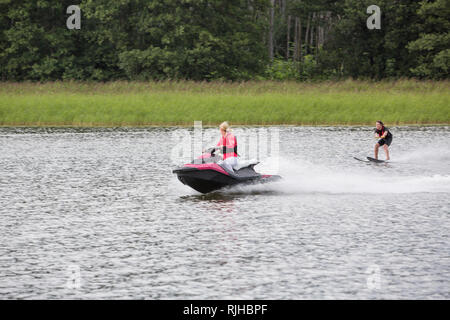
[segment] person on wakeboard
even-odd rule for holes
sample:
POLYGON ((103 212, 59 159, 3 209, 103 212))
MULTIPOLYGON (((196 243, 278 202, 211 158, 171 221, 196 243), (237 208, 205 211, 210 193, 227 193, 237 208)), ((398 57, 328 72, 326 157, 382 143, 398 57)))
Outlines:
POLYGON ((221 134, 221 137, 217 145, 217 146, 222 152, 223 156, 223 160, 219 161, 218 164, 225 167, 229 172, 234 172, 234 168, 238 166, 237 155, 238 157, 237 150, 237 141, 235 136, 231 132, 229 124, 225 121, 219 126, 221 134))
POLYGON ((386 154, 386 160, 390 160, 389 152, 388 148, 392 142, 393 136, 387 127, 385 127, 382 121, 378 120, 376 123, 375 134, 375 138, 379 139, 377 143, 375 145, 374 154, 374 158, 378 160, 378 155, 379 147, 382 145, 386 154))

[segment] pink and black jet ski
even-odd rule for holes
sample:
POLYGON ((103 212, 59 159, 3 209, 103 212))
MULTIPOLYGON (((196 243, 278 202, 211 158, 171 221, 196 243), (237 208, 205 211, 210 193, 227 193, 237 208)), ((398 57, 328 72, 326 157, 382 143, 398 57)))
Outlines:
POLYGON ((263 175, 254 171, 254 166, 260 162, 254 160, 244 161, 239 161, 239 165, 235 168, 234 172, 231 172, 217 163, 223 158, 215 154, 217 148, 209 148, 199 157, 190 163, 174 170, 173 173, 177 174, 179 180, 184 184, 189 186, 199 192, 204 193, 208 193, 222 188, 239 184, 243 184, 264 183, 279 180, 281 177, 277 175, 263 175))

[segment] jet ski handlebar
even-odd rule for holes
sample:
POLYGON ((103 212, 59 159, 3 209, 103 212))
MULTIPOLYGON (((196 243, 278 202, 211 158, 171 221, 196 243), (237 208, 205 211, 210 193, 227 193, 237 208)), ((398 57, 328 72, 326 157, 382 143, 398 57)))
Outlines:
POLYGON ((214 147, 210 147, 204 150, 203 149, 203 154, 210 154, 212 158, 213 157, 217 155, 221 153, 222 148, 217 146, 212 146, 214 147), (217 151, 217 154, 216 153, 217 151))

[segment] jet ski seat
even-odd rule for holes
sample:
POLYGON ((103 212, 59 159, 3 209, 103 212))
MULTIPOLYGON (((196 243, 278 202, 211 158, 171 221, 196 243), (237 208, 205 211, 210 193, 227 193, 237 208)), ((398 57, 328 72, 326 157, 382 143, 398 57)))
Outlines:
POLYGON ((260 162, 255 159, 250 159, 252 160, 248 160, 238 161, 238 165, 234 168, 234 172, 230 172, 228 169, 223 166, 221 166, 224 170, 228 172, 229 175, 237 179, 244 178, 252 177, 256 177, 260 176, 259 174, 254 171, 253 166, 259 163, 260 162))
POLYGON ((252 159, 248 160, 240 160, 238 161, 238 165, 233 169, 236 171, 238 171, 243 168, 247 167, 251 165, 255 165, 259 163, 260 162, 255 159, 252 159))

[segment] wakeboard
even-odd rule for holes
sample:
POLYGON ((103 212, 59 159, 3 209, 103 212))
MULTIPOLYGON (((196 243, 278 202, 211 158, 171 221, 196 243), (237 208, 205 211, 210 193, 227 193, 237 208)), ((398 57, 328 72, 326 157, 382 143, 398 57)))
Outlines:
POLYGON ((355 159, 362 162, 370 162, 370 161, 357 158, 358 157, 352 157, 355 159))
POLYGON ((371 157, 367 157, 368 160, 372 162, 379 163, 383 163, 386 161, 382 160, 379 160, 371 157))

